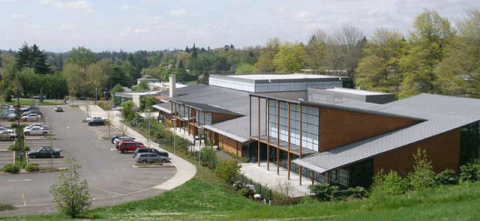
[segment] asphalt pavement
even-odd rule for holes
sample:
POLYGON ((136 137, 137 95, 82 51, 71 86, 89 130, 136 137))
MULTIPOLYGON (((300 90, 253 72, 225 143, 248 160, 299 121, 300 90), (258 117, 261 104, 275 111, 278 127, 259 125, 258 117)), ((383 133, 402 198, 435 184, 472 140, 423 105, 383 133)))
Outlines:
MULTIPOLYGON (((105 140, 91 127, 80 121, 88 116, 78 108, 70 108, 63 105, 65 112, 55 113, 52 107, 46 106, 40 108, 47 120, 46 124, 51 127, 56 139, 53 148, 62 150, 64 156, 72 155, 81 166, 79 170, 80 178, 87 180, 93 200, 92 207, 112 205, 134 200, 138 200, 165 192, 165 189, 154 188, 173 177, 177 171, 175 167, 153 168, 132 168, 133 161, 132 154, 122 154, 115 150, 109 140, 105 140)), ((16 210, 0 212, 0 217, 39 214, 46 214, 55 212, 55 208, 52 202, 52 198, 49 192, 50 186, 57 180, 58 172, 48 173, 16 174, 6 174, 0 175, 0 203, 10 203, 18 207, 16 210)))

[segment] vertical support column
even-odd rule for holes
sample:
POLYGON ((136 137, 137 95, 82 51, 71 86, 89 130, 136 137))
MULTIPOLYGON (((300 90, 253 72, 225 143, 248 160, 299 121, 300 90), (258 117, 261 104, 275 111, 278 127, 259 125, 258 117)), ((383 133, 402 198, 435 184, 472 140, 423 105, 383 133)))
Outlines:
POLYGON ((258 160, 258 166, 260 166, 261 150, 261 141, 260 143, 261 137, 261 108, 260 110, 261 104, 261 99, 262 98, 258 97, 258 148, 257 153, 258 157, 257 162, 258 160))
POLYGON ((302 183, 302 168, 304 167, 300 166, 299 169, 299 184, 301 187, 302 183))
POLYGON ((206 133, 204 127, 206 124, 206 120, 205 116, 206 116, 205 112, 203 112, 203 122, 204 120, 203 124, 202 131, 204 138, 204 142, 206 145, 206 138, 207 140, 206 136, 207 138, 206 133))
MULTIPOLYGON (((186 124, 188 124, 188 119, 186 111, 185 110, 186 108, 184 104, 183 109, 183 115, 185 119, 186 117, 187 121, 186 119, 186 124)), ((183 125, 183 129, 185 133, 185 125, 183 125)))
POLYGON ((249 133, 251 139, 252 136, 252 109, 251 111, 252 105, 251 96, 249 96, 249 123, 250 127, 249 128, 249 133))
POLYGON ((315 179, 315 173, 312 169, 312 176, 311 174, 312 181, 312 185, 314 185, 315 179))
POLYGON ((269 122, 270 118, 269 115, 270 111, 269 106, 269 100, 267 97, 266 102, 266 117, 267 115, 266 121, 266 125, 267 131, 266 129, 267 135, 267 172, 269 169, 269 164, 270 158, 269 160, 270 154, 270 141, 269 128, 270 124, 269 122))
POLYGON ((191 107, 188 107, 187 111, 188 109, 187 117, 188 115, 187 120, 187 122, 188 136, 192 135, 190 133, 190 127, 191 111, 191 107))
POLYGON ((302 107, 300 103, 299 105, 299 111, 300 115, 299 119, 300 123, 299 128, 300 144, 299 151, 299 158, 303 157, 302 156, 302 129, 303 131, 302 126, 303 125, 302 120, 303 113, 302 112, 302 107))
MULTIPOLYGON (((302 118, 303 114, 302 111, 302 107, 300 103, 299 104, 299 115, 300 113, 299 120, 299 124, 300 122, 299 128, 299 132, 300 140, 299 138, 300 143, 299 152, 299 158, 303 157, 302 156, 302 118)), ((299 171, 299 184, 301 187, 302 183, 302 166, 300 166, 299 171)))
POLYGON ((291 115, 290 110, 291 112, 291 106, 289 102, 287 102, 288 108, 288 145, 287 143, 288 147, 288 180, 290 180, 291 163, 290 150, 290 145, 291 137, 290 126, 291 115))
POLYGON ((280 155, 279 156, 280 148, 280 139, 279 141, 280 133, 280 117, 279 119, 280 111, 280 103, 277 99, 277 175, 279 175, 279 163, 280 163, 279 159, 280 155))

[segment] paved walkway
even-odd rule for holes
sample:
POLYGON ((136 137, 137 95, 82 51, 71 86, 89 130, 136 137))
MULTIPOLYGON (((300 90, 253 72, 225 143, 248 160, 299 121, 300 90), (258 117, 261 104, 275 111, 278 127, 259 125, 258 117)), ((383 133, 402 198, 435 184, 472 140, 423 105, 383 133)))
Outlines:
POLYGON ((285 188, 288 187, 288 195, 293 197, 297 197, 304 196, 310 194, 309 185, 313 184, 311 180, 305 177, 302 177, 302 185, 299 184, 299 175, 291 171, 290 180, 288 180, 288 171, 280 166, 279 171, 279 175, 277 175, 277 167, 275 163, 270 163, 270 170, 267 170, 267 166, 266 162, 261 162, 260 168, 257 163, 239 163, 242 167, 240 173, 247 177, 251 179, 255 182, 261 184, 279 192, 286 194, 285 188))
MULTIPOLYGON (((191 179, 195 176, 196 172, 196 167, 189 162, 169 152, 172 164, 177 168, 177 172, 172 178, 168 180, 163 183, 153 187, 157 189, 167 190, 171 190, 183 184, 191 179)), ((119 128, 121 132, 124 127, 125 134, 145 144, 148 144, 148 139, 139 133, 129 127, 125 125, 121 122, 122 119, 120 111, 105 111, 99 107, 95 105, 91 105, 89 108, 90 116, 101 117, 107 119, 110 112, 110 120, 113 126, 119 128)), ((149 147, 157 149, 161 151, 167 151, 163 149, 155 142, 151 142, 149 147)), ((85 106, 80 106, 80 109, 86 112, 85 106)))

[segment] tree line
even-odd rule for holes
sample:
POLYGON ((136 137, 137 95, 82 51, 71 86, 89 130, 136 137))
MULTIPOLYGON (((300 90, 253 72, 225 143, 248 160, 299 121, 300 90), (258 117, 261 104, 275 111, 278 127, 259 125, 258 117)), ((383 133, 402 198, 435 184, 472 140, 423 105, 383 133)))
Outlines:
POLYGON ((209 74, 291 73, 302 72, 317 74, 339 75, 352 77, 357 87, 364 89, 394 93, 401 98, 420 93, 433 93, 476 97, 480 97, 480 63, 478 59, 480 52, 480 10, 468 10, 454 29, 449 21, 433 10, 426 10, 417 16, 413 24, 412 32, 405 36, 393 30, 385 28, 377 28, 368 39, 359 28, 347 25, 330 34, 318 29, 305 44, 300 42, 283 42, 278 38, 272 38, 264 46, 248 47, 240 49, 230 45, 215 49, 198 47, 194 44, 183 49, 156 51, 138 51, 133 53, 109 51, 95 53, 84 47, 74 48, 67 53, 56 53, 41 51, 37 45, 29 47, 26 43, 17 51, 2 51, 0 71, 2 79, 0 89, 14 88, 21 85, 23 95, 28 97, 34 94, 43 93, 50 97, 77 96, 94 97, 97 91, 100 96, 109 91, 116 85, 128 87, 135 85, 138 78, 148 75, 167 81, 170 74, 176 74, 179 82, 197 81, 205 83, 209 74), (53 86, 41 83, 55 77, 53 86), (66 89, 56 85, 69 85, 66 89))

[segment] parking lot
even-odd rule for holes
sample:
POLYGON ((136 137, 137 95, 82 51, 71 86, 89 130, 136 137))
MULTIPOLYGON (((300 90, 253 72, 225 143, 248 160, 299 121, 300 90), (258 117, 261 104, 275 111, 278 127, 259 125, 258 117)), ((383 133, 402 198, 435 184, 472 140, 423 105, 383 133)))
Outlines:
MULTIPOLYGON (((27 144, 32 149, 36 149, 46 145, 49 146, 53 144, 53 149, 61 149, 63 156, 72 156, 81 167, 78 171, 81 178, 88 181, 91 195, 94 200, 92 204, 94 207, 110 205, 133 200, 137 200, 156 195, 165 191, 153 187, 164 182, 174 176, 176 172, 176 167, 154 168, 133 168, 133 154, 122 154, 118 152, 108 138, 108 126, 99 126, 91 127, 80 121, 88 116, 77 108, 64 108, 65 112, 57 113, 53 111, 53 107, 40 107, 47 120, 46 124, 50 127, 55 135, 55 140, 44 139, 40 136, 35 138, 27 137, 27 144)), ((56 180, 58 172, 51 173, 15 174, 0 175, 0 203, 10 203, 16 206, 21 206, 17 210, 0 212, 0 216, 36 214, 42 214, 55 211, 49 191, 50 187, 56 180)), ((63 158, 54 159, 54 166, 63 163, 63 158)), ((120 132, 112 127, 110 134, 114 135, 120 132)), ((41 165, 48 165, 48 160, 44 160, 41 165)))

